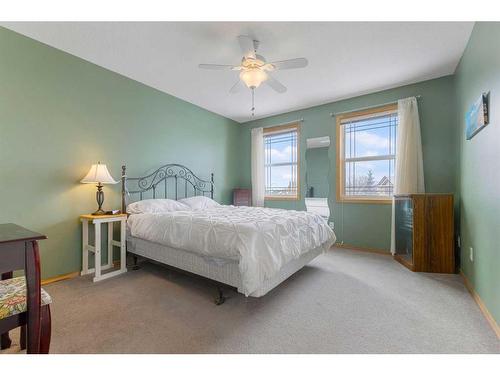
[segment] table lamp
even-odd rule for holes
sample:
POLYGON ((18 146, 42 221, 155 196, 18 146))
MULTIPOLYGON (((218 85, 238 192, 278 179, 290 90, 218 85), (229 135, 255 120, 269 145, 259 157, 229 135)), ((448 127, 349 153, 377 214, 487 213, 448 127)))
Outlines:
POLYGON ((97 164, 93 164, 90 169, 88 173, 81 181, 81 183, 96 183, 97 190, 96 194, 96 198, 98 205, 98 209, 91 215, 104 215, 105 211, 101 208, 104 201, 104 193, 102 190, 103 184, 115 184, 119 181, 115 181, 108 171, 106 165, 99 162, 97 164))

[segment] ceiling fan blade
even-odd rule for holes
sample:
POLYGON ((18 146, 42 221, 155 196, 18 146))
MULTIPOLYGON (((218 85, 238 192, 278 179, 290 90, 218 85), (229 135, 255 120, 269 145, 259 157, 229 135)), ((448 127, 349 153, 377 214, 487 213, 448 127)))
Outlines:
POLYGON ((231 88, 229 91, 229 93, 234 94, 240 92, 244 87, 243 83, 240 81, 242 80, 238 80, 231 88))
POLYGON ((274 70, 281 69, 279 70, 288 69, 293 69, 306 67, 308 64, 308 60, 305 58, 294 58, 296 59, 292 59, 274 62, 267 64, 266 63, 266 68, 268 70, 274 70), (273 67, 270 69, 267 68, 270 64, 273 67))
POLYGON ((268 73, 268 77, 266 81, 264 82, 277 92, 279 93, 283 93, 287 91, 287 88, 277 80, 270 75, 268 73))
POLYGON ((242 68, 239 66, 228 65, 212 64, 200 64, 197 66, 201 69, 216 70, 239 70, 242 68))
POLYGON ((242 52, 244 56, 244 57, 256 59, 256 44, 252 38, 248 36, 242 35, 238 37, 238 41, 242 52))

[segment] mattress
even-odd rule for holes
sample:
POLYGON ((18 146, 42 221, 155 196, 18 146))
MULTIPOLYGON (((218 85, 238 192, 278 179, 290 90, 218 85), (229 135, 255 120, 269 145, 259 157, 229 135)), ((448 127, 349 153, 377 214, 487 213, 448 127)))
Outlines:
MULTIPOLYGON (((175 248, 134 237, 129 235, 127 238, 127 251, 134 254, 168 265, 223 283, 235 287, 240 293, 245 294, 242 284, 242 279, 238 263, 238 261, 213 257, 201 256, 193 252, 175 248)), ((271 278, 265 280, 251 293, 247 296, 256 297, 260 297, 266 294, 293 274, 302 268, 324 251, 323 247, 318 247, 297 258, 289 262, 276 274, 271 278)))
POLYGON ((196 254, 202 258, 215 260, 217 265, 234 263, 239 267, 240 282, 237 286, 240 291, 246 295, 253 295, 265 281, 274 279, 287 264, 302 257, 308 253, 319 248, 326 252, 335 241, 335 235, 323 218, 316 214, 303 211, 288 210, 253 207, 220 206, 206 209, 186 211, 173 211, 158 213, 132 214, 127 222, 131 236, 171 248, 184 250, 196 254))

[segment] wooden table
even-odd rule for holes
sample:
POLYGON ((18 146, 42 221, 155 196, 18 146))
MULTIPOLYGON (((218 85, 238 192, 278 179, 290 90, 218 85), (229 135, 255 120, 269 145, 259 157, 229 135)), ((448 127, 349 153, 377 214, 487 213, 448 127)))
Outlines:
MULTIPOLYGON (((41 302, 40 267, 40 262, 38 240, 42 240, 47 238, 45 235, 34 232, 12 223, 0 224, 0 273, 3 279, 11 278, 14 270, 24 270, 26 278, 27 298, 27 353, 39 353, 40 345, 40 306, 41 302)), ((2 335, 2 344, 6 341, 10 343, 8 332, 2 335)), ((2 320, 0 320, 0 329, 2 325, 2 320)))

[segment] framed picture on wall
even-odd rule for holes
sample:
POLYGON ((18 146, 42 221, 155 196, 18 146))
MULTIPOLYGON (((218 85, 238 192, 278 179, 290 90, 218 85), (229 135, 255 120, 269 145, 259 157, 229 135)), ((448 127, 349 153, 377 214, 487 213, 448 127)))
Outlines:
POLYGON ((483 93, 474 103, 466 114, 466 139, 469 140, 474 136, 481 130, 489 123, 489 92, 487 93, 483 93))

